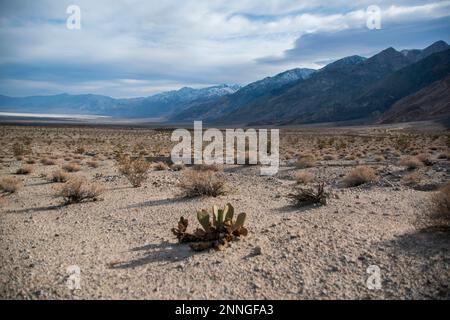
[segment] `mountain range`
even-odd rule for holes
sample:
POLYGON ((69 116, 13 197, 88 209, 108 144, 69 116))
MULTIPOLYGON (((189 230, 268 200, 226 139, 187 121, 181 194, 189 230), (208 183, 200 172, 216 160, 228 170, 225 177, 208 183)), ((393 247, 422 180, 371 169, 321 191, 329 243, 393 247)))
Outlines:
POLYGON ((423 120, 437 118, 450 117, 449 93, 450 73, 450 46, 443 41, 439 41, 422 50, 417 49, 397 51, 393 48, 388 48, 369 58, 358 56, 346 57, 329 64, 318 70, 297 68, 242 86, 225 84, 201 89, 185 88, 140 98, 118 99, 94 94, 76 95, 63 94, 50 96, 16 97, 0 96, 0 111, 27 112, 39 113, 92 114, 134 118, 155 118, 171 123, 201 120, 214 124, 271 125, 288 125, 310 123, 348 121, 358 120, 368 123, 382 123, 423 120))

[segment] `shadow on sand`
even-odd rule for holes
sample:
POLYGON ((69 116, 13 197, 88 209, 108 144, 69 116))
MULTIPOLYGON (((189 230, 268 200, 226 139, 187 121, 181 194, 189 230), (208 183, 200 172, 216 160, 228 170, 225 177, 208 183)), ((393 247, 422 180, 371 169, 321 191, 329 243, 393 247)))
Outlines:
POLYGON ((191 256, 198 253, 193 251, 186 245, 172 244, 166 241, 164 241, 159 244, 151 244, 140 247, 137 247, 130 250, 132 252, 144 252, 144 255, 142 257, 127 261, 118 262, 109 264, 111 269, 125 269, 134 268, 142 266, 149 264, 160 262, 172 263, 181 261, 185 260, 191 256))

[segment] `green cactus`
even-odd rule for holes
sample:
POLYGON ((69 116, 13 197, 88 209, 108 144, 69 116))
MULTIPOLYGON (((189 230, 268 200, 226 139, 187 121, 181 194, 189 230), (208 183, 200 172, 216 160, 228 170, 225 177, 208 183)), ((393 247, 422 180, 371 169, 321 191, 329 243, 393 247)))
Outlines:
POLYGON ((212 218, 213 224, 211 225, 210 216, 206 210, 197 211, 197 218, 203 229, 196 229, 193 234, 186 232, 188 223, 187 219, 181 217, 178 228, 173 228, 172 231, 177 237, 180 243, 192 242, 191 248, 196 251, 202 251, 210 248, 214 248, 217 250, 222 250, 228 246, 236 237, 245 236, 249 233, 248 232, 244 225, 246 218, 246 213, 240 213, 235 220, 233 219, 234 215, 234 208, 229 202, 223 210, 214 204, 212 211, 212 218))

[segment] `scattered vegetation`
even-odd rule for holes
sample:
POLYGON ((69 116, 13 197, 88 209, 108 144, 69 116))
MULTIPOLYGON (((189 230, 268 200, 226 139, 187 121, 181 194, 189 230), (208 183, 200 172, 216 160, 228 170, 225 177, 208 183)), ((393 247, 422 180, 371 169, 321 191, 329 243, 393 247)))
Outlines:
POLYGON ((31 174, 34 170, 33 166, 29 165, 24 165, 26 166, 23 166, 16 171, 16 174, 25 175, 31 174))
POLYGON ((75 162, 71 162, 62 166, 63 170, 65 170, 67 172, 77 172, 81 170, 81 166, 77 163, 75 162))
POLYGON ((206 171, 190 170, 186 170, 178 186, 184 191, 186 197, 207 196, 211 196, 215 197, 221 195, 225 193, 225 182, 224 178, 213 171, 208 170, 206 171))
POLYGON ((172 231, 177 238, 179 243, 189 243, 192 250, 197 251, 201 251, 213 248, 217 250, 223 250, 231 244, 231 242, 240 237, 248 235, 248 231, 244 226, 246 215, 245 213, 240 213, 235 220, 234 217, 234 209, 232 205, 228 203, 223 210, 218 208, 217 206, 213 206, 212 215, 212 224, 211 222, 211 218, 206 210, 197 211, 197 217, 198 221, 202 227, 202 229, 198 228, 192 233, 187 233, 188 220, 183 217, 180 218, 177 228, 173 228, 172 231))
POLYGON ((316 164, 316 159, 314 156, 310 155, 306 155, 304 156, 303 156, 297 161, 296 166, 299 168, 305 168, 314 167, 316 164))
POLYGON ((48 158, 45 158, 41 159, 41 164, 48 166, 55 165, 57 164, 56 160, 48 158))
POLYGON ((0 192, 3 196, 4 195, 15 193, 22 187, 22 181, 16 178, 17 177, 15 177, 9 176, 0 178, 0 192))
POLYGON ((298 184, 306 184, 311 183, 314 179, 314 175, 308 172, 304 171, 299 171, 295 173, 295 179, 298 184))
POLYGON ((365 183, 376 181, 377 177, 375 170, 370 167, 362 165, 357 167, 350 172, 345 176, 343 180, 344 184, 348 187, 353 187, 361 185, 365 183))
POLYGON ((145 180, 147 179, 148 175, 148 171, 151 165, 146 160, 141 157, 134 159, 126 156, 119 158, 119 172, 124 175, 135 188, 140 187, 145 180))
POLYGON ((325 191, 324 187, 324 183, 319 183, 316 188, 312 188, 300 187, 296 188, 295 192, 288 195, 289 198, 293 201, 294 205, 301 206, 314 205, 312 204, 327 205, 327 199, 329 196, 325 191))
POLYGON ((89 183, 86 179, 78 177, 72 177, 59 189, 57 195, 63 198, 65 205, 87 201, 97 201, 99 196, 105 190, 100 185, 93 183, 89 183))
POLYGON ((418 157, 414 156, 409 156, 400 160, 400 165, 405 167, 409 170, 413 170, 419 168, 423 166, 423 163, 418 157))
POLYGON ((67 182, 69 180, 70 176, 69 174, 62 170, 55 170, 48 176, 48 180, 52 182, 59 183, 67 182))
POLYGON ((153 165, 153 169, 157 171, 162 171, 167 170, 169 169, 169 165, 166 163, 161 161, 159 162, 158 162, 153 165))

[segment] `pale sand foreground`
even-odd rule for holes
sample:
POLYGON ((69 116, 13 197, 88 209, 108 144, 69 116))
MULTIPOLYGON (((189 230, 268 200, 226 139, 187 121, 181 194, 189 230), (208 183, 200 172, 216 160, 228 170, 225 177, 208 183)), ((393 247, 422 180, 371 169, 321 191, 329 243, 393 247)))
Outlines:
MULTIPOLYGON (((425 177, 421 187, 412 188, 400 183, 404 169, 386 161, 374 163, 367 159, 379 171, 380 181, 353 188, 343 188, 339 182, 344 174, 351 170, 352 162, 344 160, 320 161, 316 167, 305 169, 324 182, 332 195, 327 206, 298 208, 292 206, 286 196, 293 190, 295 168, 286 160, 276 177, 259 176, 258 166, 228 166, 223 172, 228 188, 228 194, 215 198, 183 198, 177 184, 183 172, 165 171, 151 171, 148 179, 141 188, 132 188, 126 179, 117 172, 112 159, 101 160, 99 168, 89 168, 83 164, 91 157, 83 155, 82 171, 72 174, 84 176, 105 186, 101 201, 61 206, 61 199, 55 197, 55 190, 60 184, 49 183, 42 176, 59 167, 36 164, 36 171, 29 176, 20 176, 25 186, 16 194, 9 195, 0 208, 0 298, 39 299, 70 298, 105 299, 360 299, 370 298, 393 299, 450 299, 450 238, 447 232, 436 230, 422 231, 416 228, 416 219, 428 210, 431 191, 427 191, 427 184, 440 184, 448 180, 449 164, 447 160, 437 160, 433 166, 420 169, 425 177), (182 215, 189 218, 191 228, 198 226, 195 216, 198 209, 209 209, 214 203, 221 206, 231 202, 238 212, 245 211, 248 215, 249 236, 221 252, 194 253, 185 245, 178 245, 170 230, 182 215), (66 285, 66 267, 77 264, 81 269, 81 290, 70 291, 66 285), (369 265, 378 265, 381 271, 382 289, 369 291, 366 284, 369 265), (256 247, 261 247, 261 255, 254 255, 256 247)), ((22 163, 12 159, 0 169, 0 176, 11 175, 22 163)))

